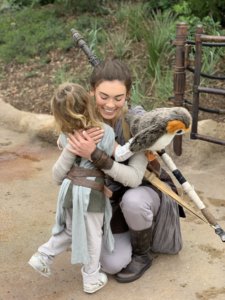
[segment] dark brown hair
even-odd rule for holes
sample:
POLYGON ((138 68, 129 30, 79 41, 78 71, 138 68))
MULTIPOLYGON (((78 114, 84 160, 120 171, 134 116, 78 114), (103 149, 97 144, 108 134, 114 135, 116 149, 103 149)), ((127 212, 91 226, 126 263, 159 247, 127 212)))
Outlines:
POLYGON ((127 92, 128 93, 129 93, 131 89, 132 83, 131 73, 127 65, 120 60, 118 59, 109 59, 102 62, 95 67, 91 75, 90 80, 90 84, 92 89, 94 90, 101 82, 106 81, 110 81, 117 80, 123 82, 126 88, 127 92))

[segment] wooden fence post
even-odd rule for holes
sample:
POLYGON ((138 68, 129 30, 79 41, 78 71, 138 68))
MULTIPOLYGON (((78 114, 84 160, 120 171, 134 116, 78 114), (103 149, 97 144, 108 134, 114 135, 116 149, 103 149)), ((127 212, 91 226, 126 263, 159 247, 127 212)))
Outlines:
MULTIPOLYGON (((188 27, 186 23, 182 22, 177 24, 176 34, 176 38, 174 42, 173 43, 176 47, 175 63, 174 76, 174 106, 183 106, 185 89, 186 72, 185 71, 185 46, 187 38, 187 31, 188 27)), ((182 136, 175 136, 173 143, 173 148, 176 155, 179 156, 182 154, 182 136)))

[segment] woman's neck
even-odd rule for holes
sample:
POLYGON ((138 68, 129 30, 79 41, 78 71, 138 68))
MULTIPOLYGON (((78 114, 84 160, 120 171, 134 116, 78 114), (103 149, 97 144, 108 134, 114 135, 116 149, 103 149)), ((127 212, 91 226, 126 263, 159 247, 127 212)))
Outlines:
POLYGON ((109 125, 113 128, 115 128, 116 123, 119 118, 120 120, 120 118, 122 114, 122 112, 120 111, 115 118, 114 118, 110 120, 104 120, 105 123, 109 125))
POLYGON ((116 121, 115 119, 112 120, 104 120, 104 124, 105 123, 112 127, 113 129, 116 121))

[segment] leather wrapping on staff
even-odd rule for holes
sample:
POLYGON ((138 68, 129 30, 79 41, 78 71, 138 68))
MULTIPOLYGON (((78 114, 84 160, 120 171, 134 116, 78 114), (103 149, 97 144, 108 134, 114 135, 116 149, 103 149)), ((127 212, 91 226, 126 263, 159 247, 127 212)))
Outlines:
POLYGON ((214 216, 209 212, 207 208, 205 208, 201 210, 203 215, 204 215, 204 216, 208 221, 211 225, 215 226, 218 225, 216 220, 214 216))

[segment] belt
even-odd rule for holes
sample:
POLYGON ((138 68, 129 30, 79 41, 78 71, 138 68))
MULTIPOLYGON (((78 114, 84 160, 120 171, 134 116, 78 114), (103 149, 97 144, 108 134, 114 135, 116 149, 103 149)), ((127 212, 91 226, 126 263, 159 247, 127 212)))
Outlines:
POLYGON ((112 192, 104 185, 104 179, 105 175, 104 174, 101 170, 95 169, 88 169, 76 166, 75 166, 71 168, 71 169, 67 174, 66 178, 70 179, 73 183, 75 185, 81 186, 93 189, 104 193, 107 197, 111 197, 112 192), (88 179, 85 177, 93 177, 102 178, 102 183, 97 182, 93 180, 88 179))

